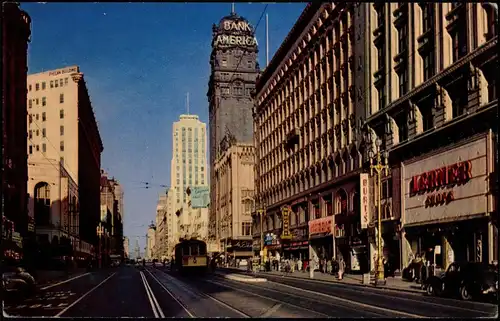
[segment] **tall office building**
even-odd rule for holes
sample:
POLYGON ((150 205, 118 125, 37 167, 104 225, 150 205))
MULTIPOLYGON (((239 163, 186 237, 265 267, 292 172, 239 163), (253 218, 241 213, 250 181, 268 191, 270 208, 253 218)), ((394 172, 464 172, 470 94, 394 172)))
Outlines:
POLYGON ((175 198, 178 208, 186 200, 185 194, 187 187, 200 186, 208 186, 207 170, 206 129, 206 124, 200 121, 198 115, 181 115, 180 120, 174 123, 173 128, 173 156, 171 164, 171 186, 175 188, 175 198))
POLYGON ((146 249, 145 258, 147 259, 151 259, 155 258, 156 238, 156 227, 154 223, 151 223, 148 227, 146 245, 146 249))
POLYGON ((209 104, 210 134, 210 189, 209 240, 224 243, 230 247, 232 252, 246 256, 250 255, 251 247, 250 226, 251 222, 250 211, 253 203, 254 185, 254 176, 253 121, 252 117, 253 101, 252 95, 255 89, 255 82, 260 70, 257 61, 258 47, 254 27, 244 18, 234 12, 221 19, 218 25, 213 26, 212 50, 210 59, 211 71, 207 95, 209 104))
MULTIPOLYGON (((55 170, 54 175, 60 175, 59 163, 78 187, 78 194, 74 204, 67 207, 79 210, 79 229, 80 237, 92 244, 97 245, 97 236, 95 230, 99 220, 100 210, 100 169, 103 146, 84 77, 77 66, 71 66, 65 68, 28 75, 27 83, 28 87, 28 158, 30 165, 28 187, 28 193, 33 195, 33 203, 30 208, 37 218, 37 211, 45 212, 64 200, 67 195, 54 195, 58 188, 57 180, 53 182, 47 177, 46 172, 36 170, 38 164, 43 167, 47 163, 52 164, 55 170)), ((61 214, 53 210, 51 215, 42 225, 52 226, 61 214)), ((54 235, 48 237, 52 240, 54 235)), ((72 196, 69 200, 73 202, 72 196)))

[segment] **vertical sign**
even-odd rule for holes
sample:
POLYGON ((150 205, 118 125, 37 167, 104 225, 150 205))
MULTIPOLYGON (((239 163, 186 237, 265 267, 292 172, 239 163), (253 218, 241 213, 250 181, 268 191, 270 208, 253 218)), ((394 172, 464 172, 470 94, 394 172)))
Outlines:
POLYGON ((283 228, 282 232, 281 239, 292 239, 292 236, 290 232, 289 218, 290 216, 290 210, 288 206, 284 206, 283 208, 282 206, 282 216, 283 228))
POLYGON ((60 183, 61 185, 61 203, 60 201, 61 210, 59 219, 60 225, 64 231, 69 232, 69 197, 69 179, 66 177, 61 177, 60 183))
POLYGON ((361 201, 360 207, 361 229, 365 229, 368 227, 370 210, 369 199, 369 178, 367 173, 364 173, 360 174, 360 203, 361 201))

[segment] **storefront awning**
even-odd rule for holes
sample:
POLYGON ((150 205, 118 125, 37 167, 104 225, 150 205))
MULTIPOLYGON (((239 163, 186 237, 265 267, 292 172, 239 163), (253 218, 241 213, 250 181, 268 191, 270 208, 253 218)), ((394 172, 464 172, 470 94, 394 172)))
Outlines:
MULTIPOLYGON (((406 233, 412 234, 417 233, 420 231, 425 231, 430 228, 439 228, 442 224, 456 225, 454 226, 465 223, 464 221, 470 221, 473 220, 476 222, 482 219, 486 219, 488 216, 483 213, 481 214, 477 214, 457 217, 451 216, 453 217, 447 217, 440 220, 435 220, 431 221, 421 222, 410 224, 404 224, 403 227, 406 233)), ((469 222, 466 224, 470 224, 469 222)))

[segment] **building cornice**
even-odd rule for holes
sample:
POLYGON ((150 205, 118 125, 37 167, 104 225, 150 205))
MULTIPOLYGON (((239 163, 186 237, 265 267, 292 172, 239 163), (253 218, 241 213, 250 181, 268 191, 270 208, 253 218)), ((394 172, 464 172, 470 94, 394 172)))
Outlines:
POLYGON ((457 62, 447 68, 412 90, 405 95, 394 101, 385 108, 367 118, 365 124, 372 124, 380 119, 384 114, 392 111, 396 107, 408 100, 411 100, 418 96, 447 77, 473 60, 487 51, 497 47, 498 37, 495 37, 487 42, 481 47, 470 53, 457 62))

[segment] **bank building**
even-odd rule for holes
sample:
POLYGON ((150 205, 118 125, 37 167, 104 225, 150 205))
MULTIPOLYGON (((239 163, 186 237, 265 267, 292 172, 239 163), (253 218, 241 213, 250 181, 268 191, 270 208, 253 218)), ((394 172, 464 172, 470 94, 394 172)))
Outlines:
POLYGON ((255 83, 259 68, 257 61, 258 45, 254 32, 254 27, 245 19, 233 11, 230 15, 223 17, 217 25, 213 25, 212 51, 210 58, 211 72, 207 96, 209 104, 210 158, 210 209, 209 242, 214 243, 218 251, 226 251, 231 257, 244 258, 252 257, 251 212, 253 207, 254 189, 254 168, 253 119, 252 115, 253 103, 252 94, 255 89, 255 83))

